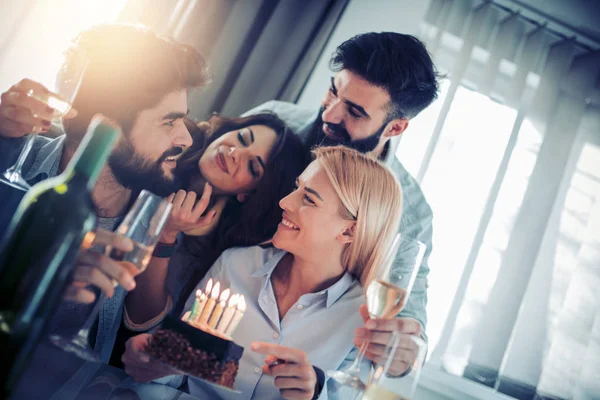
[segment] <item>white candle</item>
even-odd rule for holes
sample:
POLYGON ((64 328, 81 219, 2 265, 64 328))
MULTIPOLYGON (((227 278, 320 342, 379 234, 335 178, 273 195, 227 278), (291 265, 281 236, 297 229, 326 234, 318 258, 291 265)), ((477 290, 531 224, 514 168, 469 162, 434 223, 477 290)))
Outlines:
POLYGON ((230 289, 225 289, 221 294, 219 301, 216 305, 208 322, 209 327, 216 329, 219 320, 227 303, 230 293, 230 289))
POLYGON ((189 322, 189 318, 191 314, 191 313, 192 312, 188 311, 184 313, 181 319, 181 320, 185 322, 189 322))
POLYGON ((225 332, 225 335, 232 336, 234 332, 239 324, 244 314, 246 307, 245 299, 242 294, 239 301, 234 315, 232 319, 225 332))
POLYGON ((216 329, 217 324, 222 314, 224 309, 225 309, 226 303, 225 301, 220 301, 222 302, 217 303, 210 318, 208 322, 208 326, 211 328, 216 329))
MULTIPOLYGON (((221 283, 217 282, 212 290, 210 297, 207 302, 200 316, 195 322, 200 325, 207 324, 208 321, 216 304, 217 300, 219 296, 220 288, 220 284, 221 283)), ((208 282, 211 283, 213 282, 208 282)))
POLYGON ((236 310, 236 306, 238 302, 239 295, 233 294, 230 299, 228 305, 223 314, 217 326, 216 330, 221 333, 225 333, 227 327, 231 321, 236 310))

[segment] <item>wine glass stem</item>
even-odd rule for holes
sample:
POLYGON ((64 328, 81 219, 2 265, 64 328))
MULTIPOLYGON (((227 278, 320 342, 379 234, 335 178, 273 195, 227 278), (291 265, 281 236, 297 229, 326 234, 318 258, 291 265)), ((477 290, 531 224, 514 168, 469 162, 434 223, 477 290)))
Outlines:
POLYGON ((35 138, 38 134, 32 133, 26 137, 24 146, 15 164, 11 169, 14 172, 21 174, 21 170, 28 155, 33 145, 35 138))
POLYGON ((84 324, 77 333, 77 338, 84 339, 87 344, 88 340, 89 332, 98 315, 100 311, 101 304, 103 303, 103 297, 101 293, 98 297, 90 314, 87 318, 84 324))
POLYGON ((354 361, 348 369, 348 373, 349 372, 353 374, 357 374, 360 370, 360 366, 364 358, 365 353, 367 348, 369 344, 368 340, 364 342, 361 346, 358 354, 354 361))

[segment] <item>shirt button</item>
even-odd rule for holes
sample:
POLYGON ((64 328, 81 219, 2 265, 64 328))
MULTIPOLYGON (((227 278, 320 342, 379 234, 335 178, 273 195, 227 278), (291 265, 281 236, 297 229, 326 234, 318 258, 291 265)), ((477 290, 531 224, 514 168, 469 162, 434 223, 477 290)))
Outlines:
POLYGON ((274 339, 278 339, 279 338, 279 334, 276 332, 274 332, 272 336, 273 336, 274 339))
POLYGON ((300 304, 300 305, 297 306, 298 311, 299 310, 301 310, 305 307, 304 306, 300 304))
POLYGON ((254 372, 258 374, 259 373, 261 372, 261 368, 259 367, 255 367, 254 370, 254 372))

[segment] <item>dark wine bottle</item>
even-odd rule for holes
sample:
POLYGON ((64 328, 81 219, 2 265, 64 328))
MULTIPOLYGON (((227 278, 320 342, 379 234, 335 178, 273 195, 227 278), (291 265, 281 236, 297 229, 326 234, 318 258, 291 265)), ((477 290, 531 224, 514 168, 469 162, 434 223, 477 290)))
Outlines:
POLYGON ((63 173, 53 178, 38 183, 29 190, 19 205, 0 248, 0 391, 0 399, 9 396, 23 371, 32 352, 46 331, 49 321, 58 307, 82 243, 92 237, 96 222, 95 208, 91 198, 91 191, 120 133, 120 129, 105 118, 98 116, 93 119, 83 140, 63 173))

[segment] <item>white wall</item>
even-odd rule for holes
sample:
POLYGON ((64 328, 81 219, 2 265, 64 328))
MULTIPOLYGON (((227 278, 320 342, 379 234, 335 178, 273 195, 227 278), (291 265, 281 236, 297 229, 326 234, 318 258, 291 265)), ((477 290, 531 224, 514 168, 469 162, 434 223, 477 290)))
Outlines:
POLYGON ((329 41, 298 102, 302 106, 308 108, 315 108, 320 102, 329 86, 329 82, 331 75, 328 65, 329 58, 336 47, 344 41, 357 34, 367 32, 395 31, 401 33, 417 35, 420 23, 424 17, 431 0, 351 0, 347 7, 329 41))

